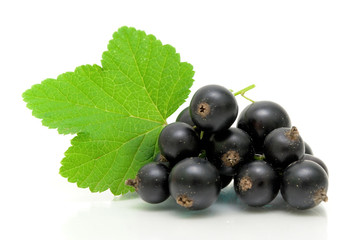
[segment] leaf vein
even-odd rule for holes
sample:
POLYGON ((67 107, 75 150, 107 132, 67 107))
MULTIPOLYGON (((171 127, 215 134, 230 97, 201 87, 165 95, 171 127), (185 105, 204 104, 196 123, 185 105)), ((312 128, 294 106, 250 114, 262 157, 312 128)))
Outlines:
POLYGON ((128 46, 132 54, 132 57, 136 66, 138 73, 143 83, 144 87, 144 88, 152 103, 155 107, 162 118, 163 122, 167 122, 166 121, 164 118, 164 117, 158 107, 153 100, 146 86, 143 76, 141 74, 139 66, 137 61, 135 55, 131 46, 128 38, 126 38, 127 40, 128 46))
MULTIPOLYGON (((116 148, 112 150, 111 151, 96 157, 86 162, 76 166, 72 168, 66 169, 68 170, 63 170, 63 172, 67 172, 74 169, 80 170, 78 169, 80 168, 84 165, 97 160, 112 153, 113 152, 118 151, 121 147, 127 143, 128 143, 138 137, 143 136, 141 135, 146 135, 160 127, 158 126, 154 128, 153 128, 148 131, 144 133, 142 133, 131 138, 126 141, 125 141, 116 148)), ((71 155, 72 153, 66 152, 71 155)), ((69 155, 65 156, 68 157, 69 155)), ((76 175, 75 173, 74 175, 76 175)))

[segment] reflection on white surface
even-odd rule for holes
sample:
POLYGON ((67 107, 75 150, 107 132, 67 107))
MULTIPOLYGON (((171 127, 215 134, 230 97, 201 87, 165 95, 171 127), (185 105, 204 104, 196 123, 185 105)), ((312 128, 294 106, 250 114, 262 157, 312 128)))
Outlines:
POLYGON ((237 239, 312 239, 321 240, 327 238, 327 217, 325 209, 321 206, 305 211, 300 211, 289 208, 279 196, 270 204, 262 208, 251 208, 240 202, 230 185, 221 194, 217 202, 209 208, 201 211, 189 211, 177 205, 171 198, 160 204, 154 205, 146 203, 137 197, 136 193, 127 194, 117 198, 106 204, 102 202, 96 202, 86 209, 81 210, 75 215, 69 218, 63 225, 63 232, 67 239, 162 239, 214 239, 230 237, 237 239))

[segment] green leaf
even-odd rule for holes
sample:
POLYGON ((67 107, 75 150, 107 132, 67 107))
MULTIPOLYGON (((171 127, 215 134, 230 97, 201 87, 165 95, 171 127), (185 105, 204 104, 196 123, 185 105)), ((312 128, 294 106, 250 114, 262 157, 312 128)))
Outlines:
POLYGON ((152 35, 146 35, 145 32, 122 26, 114 35, 102 57, 102 67, 95 65, 86 65, 76 68, 74 72, 69 72, 59 75, 57 79, 47 79, 23 93, 23 98, 35 117, 42 119, 42 124, 50 128, 56 128, 61 134, 78 134, 71 142, 72 146, 65 152, 65 157, 61 163, 60 174, 75 183, 82 188, 89 188, 93 192, 100 192, 110 189, 113 194, 118 195, 133 190, 124 184, 125 180, 129 178, 134 178, 139 168, 153 159, 158 150, 157 138, 167 119, 185 100, 189 95, 194 73, 191 65, 180 61, 180 57, 172 46, 163 44, 152 35))

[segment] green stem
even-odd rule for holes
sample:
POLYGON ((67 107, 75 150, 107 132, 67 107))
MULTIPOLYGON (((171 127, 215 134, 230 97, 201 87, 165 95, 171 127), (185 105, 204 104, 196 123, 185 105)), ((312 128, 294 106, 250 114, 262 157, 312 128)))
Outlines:
POLYGON ((254 160, 264 160, 265 159, 265 155, 263 154, 255 154, 254 156, 254 160))
POLYGON ((256 102, 251 99, 245 96, 244 94, 248 91, 254 88, 255 88, 255 84, 253 84, 249 86, 235 93, 234 92, 234 96, 240 95, 246 99, 252 102, 256 102))
POLYGON ((201 131, 200 134, 200 140, 202 140, 204 133, 204 131, 201 131))
POLYGON ((199 158, 206 158, 206 151, 205 150, 201 150, 200 155, 199 153, 199 158))

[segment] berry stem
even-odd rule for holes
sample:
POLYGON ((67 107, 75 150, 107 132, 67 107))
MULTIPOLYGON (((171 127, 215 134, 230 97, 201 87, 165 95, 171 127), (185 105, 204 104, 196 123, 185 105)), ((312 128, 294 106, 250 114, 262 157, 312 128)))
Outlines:
POLYGON ((265 155, 263 154, 255 154, 254 156, 254 160, 265 160, 265 155))
POLYGON ((206 150, 202 150, 199 155, 198 157, 201 158, 206 158, 206 150))
POLYGON ((201 131, 200 134, 199 138, 201 139, 199 140, 202 140, 204 135, 204 131, 201 131))
POLYGON ((244 94, 248 91, 254 88, 255 88, 255 84, 253 84, 249 86, 235 93, 234 92, 234 96, 240 95, 246 99, 254 103, 254 102, 256 102, 251 99, 245 96, 244 94))

